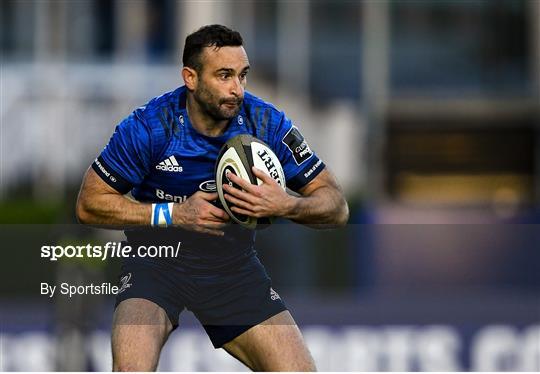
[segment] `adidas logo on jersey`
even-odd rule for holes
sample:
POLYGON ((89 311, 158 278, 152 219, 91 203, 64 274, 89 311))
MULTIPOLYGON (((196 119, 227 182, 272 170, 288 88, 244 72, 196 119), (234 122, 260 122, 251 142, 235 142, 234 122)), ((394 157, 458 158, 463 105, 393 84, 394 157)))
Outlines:
POLYGON ((155 168, 158 170, 172 172, 177 172, 179 173, 183 171, 183 167, 179 165, 174 155, 173 155, 160 162, 155 168))

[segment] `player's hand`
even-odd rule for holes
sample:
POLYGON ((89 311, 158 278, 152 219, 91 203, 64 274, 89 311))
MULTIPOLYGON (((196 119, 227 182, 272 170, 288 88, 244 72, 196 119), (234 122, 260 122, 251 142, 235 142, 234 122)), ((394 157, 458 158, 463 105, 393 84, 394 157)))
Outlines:
POLYGON ((210 203, 218 198, 218 193, 209 193, 198 191, 187 199, 184 203, 176 205, 173 210, 173 224, 177 225, 189 230, 219 236, 224 236, 223 228, 230 219, 227 213, 223 210, 210 203))
POLYGON ((242 188, 242 190, 232 187, 227 184, 223 185, 225 199, 236 205, 230 209, 234 212, 256 218, 269 217, 286 217, 293 208, 294 202, 294 197, 290 195, 271 177, 257 168, 253 167, 252 169, 255 176, 263 182, 261 186, 253 185, 232 173, 228 174, 231 181, 242 188))

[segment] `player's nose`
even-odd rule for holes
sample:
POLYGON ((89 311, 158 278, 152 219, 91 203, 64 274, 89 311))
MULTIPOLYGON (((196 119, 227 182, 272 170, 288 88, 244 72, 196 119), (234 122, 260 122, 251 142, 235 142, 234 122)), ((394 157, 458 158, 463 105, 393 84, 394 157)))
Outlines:
POLYGON ((244 88, 239 77, 234 77, 236 78, 232 79, 233 83, 231 85, 231 89, 230 93, 235 96, 238 97, 243 97, 243 94, 244 88))

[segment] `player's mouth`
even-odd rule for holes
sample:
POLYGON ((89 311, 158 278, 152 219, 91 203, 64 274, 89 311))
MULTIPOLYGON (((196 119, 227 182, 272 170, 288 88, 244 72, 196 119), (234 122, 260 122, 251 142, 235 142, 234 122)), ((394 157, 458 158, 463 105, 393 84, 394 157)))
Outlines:
POLYGON ((228 108, 230 109, 234 109, 241 105, 242 100, 228 100, 230 101, 226 101, 222 102, 222 105, 224 105, 228 108))
POLYGON ((225 102, 224 105, 229 108, 232 109, 236 108, 238 105, 238 103, 236 102, 225 102))

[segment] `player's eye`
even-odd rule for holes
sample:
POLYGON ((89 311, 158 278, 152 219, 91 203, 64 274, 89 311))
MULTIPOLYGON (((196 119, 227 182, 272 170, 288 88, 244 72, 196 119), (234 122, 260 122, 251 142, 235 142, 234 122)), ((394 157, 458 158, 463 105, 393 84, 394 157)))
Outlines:
POLYGON ((222 73, 219 75, 221 79, 226 79, 230 78, 230 74, 228 73, 222 73))

